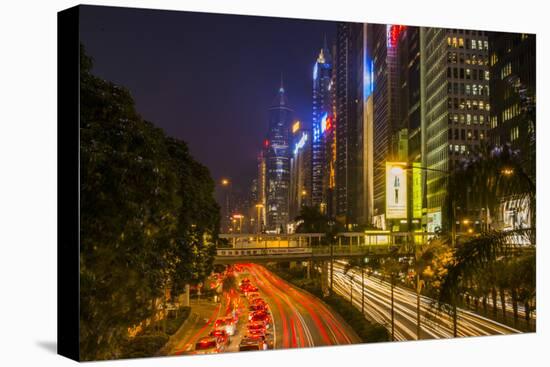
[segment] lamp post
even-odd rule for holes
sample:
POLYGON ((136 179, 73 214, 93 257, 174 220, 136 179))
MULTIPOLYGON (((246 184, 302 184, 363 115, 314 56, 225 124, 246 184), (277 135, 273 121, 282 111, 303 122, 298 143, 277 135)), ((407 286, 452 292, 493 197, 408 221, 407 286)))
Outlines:
POLYGON ((242 231, 242 221, 244 217, 244 215, 240 214, 234 214, 233 216, 234 220, 237 219, 239 220, 239 232, 241 235, 242 231))
POLYGON ((228 178, 222 178, 220 182, 222 187, 225 191, 225 213, 224 217, 227 222, 228 230, 231 222, 230 217, 231 210, 230 205, 230 200, 232 188, 232 181, 228 178))
MULTIPOLYGON (((261 230, 261 211, 264 206, 263 204, 259 203, 255 205, 255 206, 257 210, 257 237, 256 242, 258 245, 259 241, 259 237, 261 230)), ((267 242, 266 245, 267 247, 267 242)))

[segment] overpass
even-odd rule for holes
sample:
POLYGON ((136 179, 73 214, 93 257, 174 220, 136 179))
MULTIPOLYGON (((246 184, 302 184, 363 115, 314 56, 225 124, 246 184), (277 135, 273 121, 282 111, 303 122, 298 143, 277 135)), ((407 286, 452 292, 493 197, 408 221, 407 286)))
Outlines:
POLYGON ((221 234, 217 247, 215 263, 224 264, 239 262, 301 261, 316 260, 328 260, 336 258, 346 258, 361 257, 414 256, 416 246, 426 244, 428 240, 437 234, 424 232, 403 232, 369 231, 365 232, 346 232, 337 234, 332 244, 326 244, 324 233, 267 234, 221 234))
MULTIPOLYGON (((227 264, 241 262, 305 261, 344 259, 358 257, 413 257, 417 248, 439 234, 426 232, 393 232, 377 230, 363 232, 345 232, 337 234, 335 239, 328 244, 323 233, 267 234, 220 234, 214 263, 227 264)), ((510 231, 508 238, 510 246, 507 251, 514 250, 524 251, 535 249, 525 237, 530 234, 530 229, 515 231, 510 231)), ((476 234, 462 233, 457 233, 456 237, 458 242, 465 239, 474 237, 476 234)))

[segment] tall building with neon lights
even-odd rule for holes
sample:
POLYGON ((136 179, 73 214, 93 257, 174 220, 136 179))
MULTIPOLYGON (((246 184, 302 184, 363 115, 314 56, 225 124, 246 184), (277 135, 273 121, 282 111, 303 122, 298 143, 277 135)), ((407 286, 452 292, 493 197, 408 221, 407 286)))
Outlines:
POLYGON ((326 133, 334 126, 334 120, 333 105, 334 95, 331 91, 333 83, 332 56, 325 37, 324 44, 320 51, 313 68, 313 94, 312 117, 312 205, 317 207, 326 213, 327 207, 327 145, 325 137, 326 133))
POLYGON ((290 169, 291 174, 289 206, 290 222, 292 222, 300 213, 301 208, 305 206, 311 206, 311 132, 306 128, 302 122, 297 121, 293 123, 291 131, 292 151, 290 169))
POLYGON ((277 232, 286 231, 286 226, 289 220, 289 198, 291 149, 290 144, 290 130, 293 117, 293 111, 289 106, 282 81, 276 97, 268 111, 268 133, 266 139, 266 151, 265 155, 266 165, 266 229, 271 232, 277 232))

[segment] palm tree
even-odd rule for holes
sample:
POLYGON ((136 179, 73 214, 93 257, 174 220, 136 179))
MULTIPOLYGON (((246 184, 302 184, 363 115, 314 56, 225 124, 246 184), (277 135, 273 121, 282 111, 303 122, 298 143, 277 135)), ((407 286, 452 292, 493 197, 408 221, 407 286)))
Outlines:
MULTIPOLYGON (((438 300, 440 307, 447 308, 450 304, 453 309, 453 317, 456 317, 455 308, 461 300, 458 295, 463 294, 471 282, 479 282, 485 280, 491 283, 490 289, 493 296, 494 305, 496 305, 497 292, 495 286, 496 279, 494 267, 501 265, 502 259, 508 259, 517 256, 535 256, 529 252, 525 255, 516 255, 515 245, 510 242, 519 235, 525 238, 530 238, 530 230, 516 230, 503 232, 492 231, 471 239, 455 248, 453 262, 447 266, 447 272, 441 283, 438 300)), ((531 271, 525 284, 529 284, 524 300, 530 300, 534 294, 533 278, 534 268, 534 263, 531 271)))
POLYGON ((421 336, 421 292, 426 283, 434 274, 430 271, 434 263, 434 259, 436 256, 443 248, 440 243, 431 240, 428 244, 421 246, 417 246, 415 249, 415 257, 412 264, 412 270, 414 271, 415 283, 415 288, 417 300, 417 313, 416 317, 417 325, 417 340, 420 340, 421 336))

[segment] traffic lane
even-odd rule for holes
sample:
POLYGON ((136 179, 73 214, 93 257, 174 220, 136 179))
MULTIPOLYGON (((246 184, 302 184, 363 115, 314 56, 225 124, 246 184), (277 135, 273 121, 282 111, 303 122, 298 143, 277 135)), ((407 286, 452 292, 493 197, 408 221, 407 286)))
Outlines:
MULTIPOLYGON (((401 287, 394 287, 394 302, 396 318, 400 318, 404 325, 396 325, 396 328, 402 328, 401 333, 406 340, 416 339, 416 293, 401 287)), ((422 334, 422 338, 430 337, 441 338, 452 337, 452 319, 448 314, 438 311, 433 305, 433 300, 421 295, 421 309, 422 331, 427 332, 429 336, 422 334)), ((518 331, 465 310, 459 310, 458 336, 467 336, 493 335, 514 333, 518 331)), ((391 316, 391 289, 389 283, 374 277, 365 277, 366 300, 373 300, 379 307, 370 307, 379 313, 384 314, 387 321, 391 316)), ((347 293, 349 297, 349 277, 343 274, 345 269, 339 264, 335 264, 335 276, 342 285, 340 291, 343 295, 347 293)), ((357 268, 350 271, 354 277, 354 292, 359 290, 358 297, 360 302, 360 291, 361 285, 360 272, 357 268)))
MULTIPOLYGON (((459 310, 458 336, 467 336, 494 335, 512 333, 517 331, 508 327, 463 310, 459 310)), ((440 335, 437 337, 452 337, 452 319, 448 314, 438 311, 436 307, 433 307, 433 301, 426 297, 421 297, 421 312, 424 329, 428 328, 435 322, 436 326, 435 331, 440 335)), ((400 287, 395 287, 394 292, 396 314, 407 317, 414 325, 412 332, 416 327, 416 294, 413 292, 400 287)), ((366 280, 366 288, 372 290, 378 288, 378 295, 382 297, 387 307, 387 314, 389 314, 391 309, 390 300, 390 284, 374 277, 366 280)))
POLYGON ((278 334, 279 347, 285 348, 359 343, 360 340, 350 327, 321 301, 317 298, 291 285, 263 267, 253 263, 250 270, 258 278, 258 284, 262 284, 266 291, 268 297, 272 299, 279 309, 274 313, 276 325, 279 329, 278 334))

